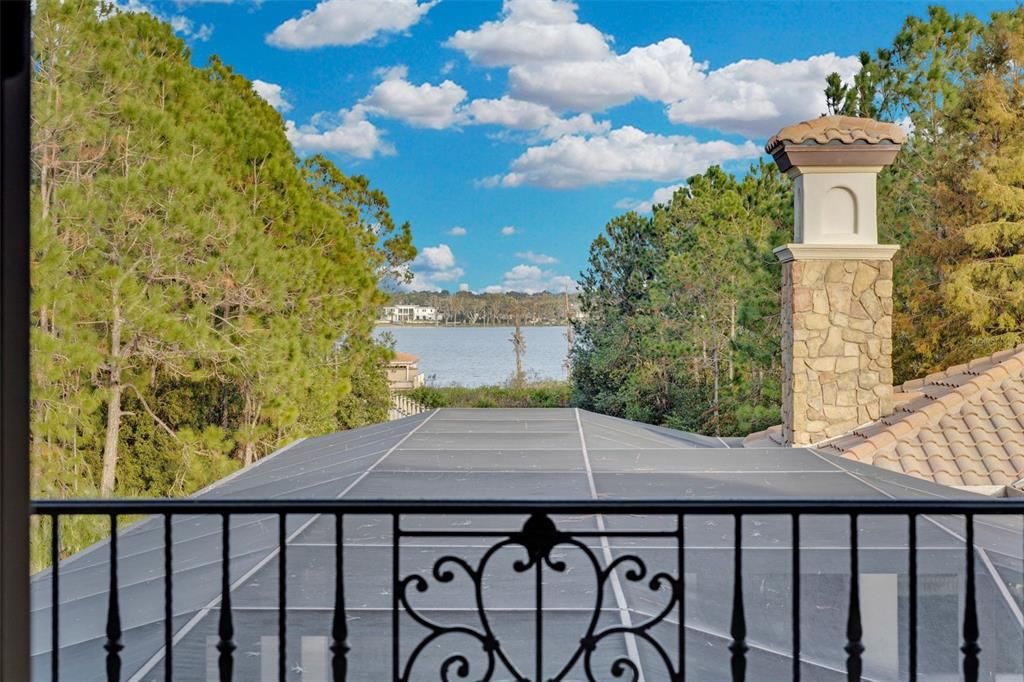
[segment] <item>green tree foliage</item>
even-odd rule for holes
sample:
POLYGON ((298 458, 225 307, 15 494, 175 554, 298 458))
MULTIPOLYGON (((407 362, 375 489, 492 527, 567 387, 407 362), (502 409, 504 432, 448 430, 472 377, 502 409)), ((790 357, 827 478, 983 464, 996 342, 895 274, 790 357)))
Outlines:
POLYGON ((882 69, 878 63, 874 61, 868 52, 862 51, 859 56, 861 67, 854 78, 854 82, 848 86, 842 83, 840 75, 834 72, 826 77, 826 103, 829 113, 872 118, 877 117, 876 91, 877 85, 882 76, 882 69))
POLYGON ((511 385, 472 387, 444 387, 422 386, 409 392, 409 397, 428 408, 541 408, 566 407, 570 406, 571 388, 568 383, 557 381, 526 382, 518 387, 511 385))
POLYGON ((951 119, 955 122, 971 162, 961 175, 955 177, 956 186, 972 205, 968 214, 979 221, 964 227, 961 237, 967 257, 952 265, 941 293, 945 302, 958 319, 964 320, 971 335, 964 341, 971 354, 990 352, 1024 342, 1024 15, 1023 11, 996 16, 973 57, 973 67, 951 119))
POLYGON ((41 0, 35 10, 33 108, 33 493, 41 496, 187 494, 297 437, 383 420, 390 404, 382 367, 391 352, 373 341, 373 319, 385 299, 378 282, 399 272, 414 253, 408 224, 395 227, 385 196, 361 176, 347 176, 322 156, 299 162, 287 141, 281 116, 254 93, 250 83, 214 57, 205 69, 192 66, 188 50, 167 25, 144 13, 125 13, 88 1, 41 0))
POLYGON ((581 279, 581 320, 576 323, 573 362, 574 400, 583 407, 622 417, 720 435, 742 435, 777 421, 780 396, 778 353, 779 266, 770 248, 784 241, 792 222, 791 190, 772 165, 759 164, 741 181, 715 167, 691 180, 665 205, 656 207, 651 217, 630 212, 612 220, 591 247, 589 267, 581 279))
POLYGON ((825 98, 826 96, 826 107, 829 114, 838 114, 842 112, 849 88, 848 86, 843 83, 842 78, 839 73, 833 72, 826 77, 825 98))
POLYGON ((838 112, 860 112, 859 103, 870 98, 878 118, 904 123, 912 132, 898 159, 879 178, 879 237, 903 247, 895 259, 894 328, 894 369, 897 383, 1021 342, 1020 292, 1014 293, 1020 274, 1015 257, 1021 250, 1020 235, 1008 223, 1020 222, 1011 197, 1021 190, 1019 132, 1022 113, 1019 46, 1024 8, 994 14, 988 23, 968 14, 957 16, 940 7, 930 7, 925 18, 909 17, 889 48, 878 50, 862 67, 853 86, 844 85, 835 73, 825 81, 826 98, 843 98, 838 112), (871 83, 872 90, 859 91, 856 82, 871 83))

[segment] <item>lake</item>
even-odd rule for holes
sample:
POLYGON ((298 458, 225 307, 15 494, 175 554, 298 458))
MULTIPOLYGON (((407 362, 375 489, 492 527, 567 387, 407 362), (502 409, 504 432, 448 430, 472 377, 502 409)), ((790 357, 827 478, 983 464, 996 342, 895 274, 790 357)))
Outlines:
MULTIPOLYGON (((511 327, 445 327, 423 326, 387 326, 376 328, 377 336, 388 333, 396 340, 395 349, 420 356, 419 369, 426 375, 428 385, 439 386, 457 385, 470 387, 503 384, 511 378, 515 370, 515 358, 510 338, 515 330, 511 327)), ((552 379, 561 380, 566 378, 564 364, 567 354, 566 327, 522 327, 526 343, 523 365, 528 380, 552 379)))

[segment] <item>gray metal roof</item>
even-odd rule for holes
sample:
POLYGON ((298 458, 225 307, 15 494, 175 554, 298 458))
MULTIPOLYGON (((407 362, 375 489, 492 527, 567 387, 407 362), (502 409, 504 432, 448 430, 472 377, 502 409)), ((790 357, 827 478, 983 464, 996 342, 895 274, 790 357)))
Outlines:
MULTIPOLYGON (((806 449, 730 449, 729 442, 571 409, 445 409, 393 422, 299 441, 199 493, 209 499, 601 499, 974 497, 967 493, 806 449)), ((187 515, 174 521, 175 675, 182 680, 216 679, 214 648, 220 575, 220 519, 187 515)), ((241 516, 231 522, 231 567, 237 649, 236 680, 276 679, 277 523, 273 516, 241 516)), ((732 520, 727 517, 699 517, 686 519, 688 671, 699 680, 727 679, 729 612, 732 583, 732 520)), ((289 680, 325 680, 333 593, 333 518, 289 516, 288 574, 289 680)), ((346 520, 346 577, 352 650, 350 680, 385 680, 390 669, 391 521, 380 517, 351 517, 346 520)), ((810 680, 846 679, 842 670, 849 554, 846 518, 805 518, 801 534, 806 670, 810 680)), ((782 679, 789 671, 789 518, 765 516, 745 519, 744 537, 751 676, 755 679, 782 679)), ((886 517, 860 520, 861 574, 867 582, 865 612, 885 637, 875 642, 867 634, 867 679, 894 679, 906 665, 906 519, 886 517)), ((141 522, 120 534, 119 555, 125 679, 162 679, 163 591, 162 521, 141 522)), ((1021 525, 1018 519, 978 520, 977 537, 984 671, 1021 674, 1021 627, 1021 525)), ((962 519, 922 519, 919 532, 922 583, 921 660, 933 680, 956 672, 957 607, 963 570, 962 519)), ((102 542, 61 564, 61 666, 67 680, 102 680, 109 546, 102 542)), ((546 578, 546 651, 574 648, 594 598, 593 575, 582 569, 546 578)), ((531 660, 531 586, 510 574, 486 583, 488 608, 495 613, 503 645, 523 660, 531 660)), ((641 620, 655 614, 667 595, 624 578, 620 592, 607 595, 601 621, 641 620)), ((428 575, 435 561, 447 552, 479 557, 488 541, 417 539, 403 542, 402 572, 428 575)), ((37 680, 49 676, 50 578, 47 570, 33 580, 33 663, 37 680)), ((652 572, 676 570, 675 540, 615 538, 599 544, 606 560, 628 552, 644 558, 652 572)), ((419 605, 446 622, 475 620, 470 586, 457 582, 429 589, 419 605)), ((674 527, 675 519, 631 516, 556 518, 568 529, 646 529, 674 527)), ((517 528, 523 519, 419 516, 402 520, 407 528, 517 528)), ((604 645, 600 656, 628 655, 644 668, 646 680, 663 679, 651 648, 624 638, 604 645)), ((673 638, 672 614, 654 636, 673 638)), ((437 679, 437 666, 425 667, 417 679, 437 679)))

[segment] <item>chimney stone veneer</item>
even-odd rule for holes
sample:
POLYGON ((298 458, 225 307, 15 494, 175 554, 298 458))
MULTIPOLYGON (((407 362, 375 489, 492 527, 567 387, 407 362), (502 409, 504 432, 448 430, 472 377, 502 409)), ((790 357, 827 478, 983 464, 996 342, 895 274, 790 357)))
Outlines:
POLYGON ((774 250, 782 263, 782 356, 783 378, 782 432, 784 443, 799 446, 822 442, 892 413, 892 258, 899 246, 877 244, 876 178, 881 169, 893 161, 906 135, 897 125, 853 117, 827 116, 786 127, 769 141, 766 150, 794 181, 794 242, 774 250))

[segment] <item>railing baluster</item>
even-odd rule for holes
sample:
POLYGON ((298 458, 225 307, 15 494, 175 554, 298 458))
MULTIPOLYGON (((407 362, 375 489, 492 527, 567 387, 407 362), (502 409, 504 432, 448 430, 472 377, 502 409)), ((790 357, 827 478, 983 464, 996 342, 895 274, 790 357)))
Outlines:
POLYGON ((536 633, 535 638, 536 674, 535 678, 536 682, 541 682, 543 679, 543 619, 542 615, 543 607, 543 592, 542 573, 541 569, 542 563, 542 558, 538 556, 536 560, 535 573, 535 627, 536 633))
POLYGON ((172 531, 171 527, 172 515, 168 513, 164 515, 164 644, 165 682, 173 682, 173 611, 172 548, 172 531))
POLYGON ((685 648, 685 543, 684 526, 685 518, 683 514, 677 514, 677 544, 678 588, 678 659, 679 657, 677 680, 685 680, 686 659, 685 648))
POLYGON ((735 528, 734 535, 734 583, 731 625, 730 632, 733 640, 729 646, 731 653, 731 673, 733 682, 741 682, 745 681, 746 665, 746 654, 748 647, 745 640, 747 632, 743 599, 742 576, 742 515, 737 513, 734 517, 735 528))
POLYGON ((234 630, 232 618, 231 603, 230 564, 230 516, 227 512, 222 517, 222 577, 220 613, 218 628, 218 634, 219 640, 217 646, 219 653, 218 663, 220 682, 230 682, 233 676, 233 652, 236 647, 233 641, 234 630))
POLYGON ((332 628, 332 643, 330 648, 332 652, 332 668, 333 682, 345 682, 347 675, 347 655, 349 648, 347 641, 348 632, 344 590, 344 563, 343 514, 335 514, 335 540, 336 544, 335 573, 335 598, 332 628))
MULTIPOLYGON (((330 503, 326 500, 271 502, 249 501, 245 507, 234 500, 181 505, 171 501, 63 502, 43 501, 34 503, 33 513, 38 517, 50 516, 51 680, 61 679, 61 582, 67 583, 60 564, 62 545, 62 514, 85 513, 109 518, 109 588, 103 649, 106 680, 121 680, 123 637, 119 600, 119 515, 140 514, 163 515, 164 610, 163 614, 164 680, 171 681, 174 673, 173 516, 182 513, 222 516, 222 577, 218 631, 218 670, 221 681, 233 679, 234 630, 231 597, 231 515, 262 509, 278 516, 278 678, 285 680, 289 674, 287 657, 288 515, 321 513, 335 516, 335 594, 330 640, 332 680, 346 680, 349 651, 345 588, 344 516, 353 513, 390 515, 392 523, 392 633, 393 679, 402 680, 416 664, 416 641, 407 641, 404 653, 400 643, 401 617, 416 618, 415 609, 401 600, 400 550, 402 538, 448 536, 447 531, 401 529, 401 514, 459 514, 469 512, 503 515, 529 510, 539 515, 541 509, 528 500, 509 503, 473 502, 476 506, 455 502, 421 503, 390 501, 330 503), (404 671, 402 654, 411 652, 404 671)), ((908 516, 908 679, 914 682, 919 678, 919 515, 939 513, 962 514, 965 519, 964 558, 966 562, 961 649, 963 678, 968 682, 980 680, 980 637, 975 549, 976 515, 1008 512, 982 504, 951 500, 942 508, 930 500, 867 502, 796 500, 773 507, 755 501, 733 502, 731 507, 716 506, 717 502, 674 505, 639 502, 630 507, 608 503, 602 507, 555 501, 545 508, 568 514, 611 509, 615 514, 630 510, 676 517, 678 527, 643 534, 677 541, 676 604, 666 603, 661 618, 678 611, 676 655, 668 642, 659 651, 672 680, 686 679, 686 515, 723 514, 734 519, 734 579, 729 643, 731 680, 746 680, 748 647, 744 597, 743 548, 744 516, 769 513, 791 516, 791 554, 792 680, 801 680, 802 649, 801 538, 802 515, 847 515, 849 522, 850 579, 845 649, 847 682, 860 681, 863 675, 864 641, 859 573, 859 518, 881 514, 908 516)), ((535 672, 538 679, 544 678, 544 612, 543 557, 535 558, 535 672)), ((486 652, 497 643, 488 635, 482 635, 486 652)), ((502 532, 484 531, 480 537, 506 537, 502 532)), ((148 676, 159 663, 154 657, 145 669, 148 676)), ((1016 514, 1024 505, 1011 503, 1006 507, 1016 514)), ((663 585, 669 567, 654 581, 663 585)), ((592 652, 594 637, 581 644, 592 652)), ((581 532, 579 537, 595 537, 595 532, 581 532)))
POLYGON ((857 513, 850 513, 850 581, 848 615, 846 631, 847 643, 844 649, 848 655, 846 662, 847 676, 848 682, 860 682, 862 674, 862 661, 861 657, 864 650, 862 642, 862 626, 859 593, 858 518, 857 513))
POLYGON ((393 671, 392 680, 401 680, 399 667, 400 661, 399 620, 399 586, 400 582, 399 573, 399 514, 393 511, 392 516, 392 665, 393 671))
POLYGON ((278 574, 278 673, 279 682, 285 682, 286 678, 286 605, 287 579, 286 544, 286 514, 279 512, 278 519, 279 569, 278 574))
POLYGON ((117 549, 117 514, 110 514, 110 579, 106 633, 106 642, 103 647, 107 652, 106 663, 107 682, 119 682, 121 667, 120 652, 123 648, 121 641, 122 634, 119 607, 117 549))
POLYGON ((973 514, 965 514, 966 520, 966 581, 963 632, 964 643, 961 650, 964 655, 963 666, 965 682, 977 682, 979 674, 979 654, 981 649, 978 643, 979 635, 975 588, 974 535, 974 521, 973 514))
POLYGON ((792 575, 792 643, 793 673, 793 682, 799 682, 801 678, 801 598, 800 533, 800 523, 799 514, 794 513, 791 518, 791 534, 792 542, 791 553, 792 575))
POLYGON ((918 653, 917 648, 918 571, 917 564, 917 514, 908 514, 908 527, 909 561, 908 571, 909 575, 909 657, 909 682, 917 682, 918 653))
POLYGON ((51 541, 50 554, 52 571, 51 576, 51 676, 53 682, 59 682, 59 661, 60 657, 59 630, 59 557, 60 538, 59 515, 55 513, 51 515, 51 541))

